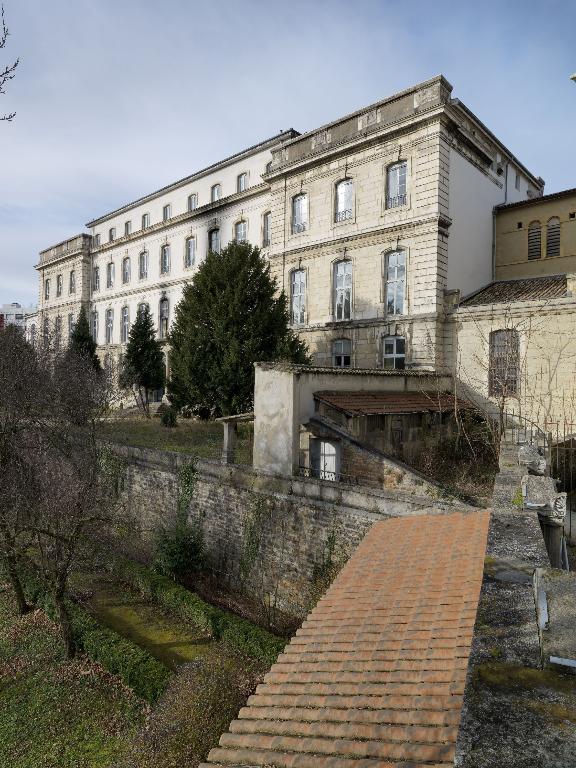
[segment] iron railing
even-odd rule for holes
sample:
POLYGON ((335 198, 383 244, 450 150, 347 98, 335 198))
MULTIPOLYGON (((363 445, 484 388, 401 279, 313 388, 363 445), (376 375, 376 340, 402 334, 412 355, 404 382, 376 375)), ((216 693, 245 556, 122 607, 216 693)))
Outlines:
POLYGON ((335 215, 335 221, 340 222, 348 220, 352 218, 352 209, 344 209, 346 210, 337 211, 335 215))
POLYGON ((403 206, 405 206, 407 201, 407 194, 399 195, 392 197, 387 197, 387 208, 393 208, 403 206))
POLYGON ((293 222, 292 228, 292 232, 295 233, 299 233, 304 232, 307 228, 307 222, 293 222))

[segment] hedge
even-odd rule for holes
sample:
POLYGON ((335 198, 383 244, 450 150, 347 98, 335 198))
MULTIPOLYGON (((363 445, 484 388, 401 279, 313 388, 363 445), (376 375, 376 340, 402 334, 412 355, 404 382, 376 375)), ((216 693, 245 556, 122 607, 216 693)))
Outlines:
POLYGON ((146 567, 130 561, 124 561, 120 568, 122 578, 142 594, 175 614, 207 632, 215 639, 222 640, 231 647, 251 657, 270 664, 274 663, 287 641, 241 618, 217 608, 205 602, 194 593, 146 567))
MULTIPOLYGON (((166 689, 171 676, 170 670, 134 643, 108 628, 101 626, 90 613, 68 599, 67 608, 70 616, 74 640, 78 649, 84 652, 94 661, 98 662, 111 673, 119 676, 136 694, 151 703, 155 703, 166 689)), ((56 616, 52 600, 48 593, 42 592, 38 580, 31 574, 27 574, 25 587, 27 593, 34 595, 36 605, 43 610, 54 621, 56 616)))

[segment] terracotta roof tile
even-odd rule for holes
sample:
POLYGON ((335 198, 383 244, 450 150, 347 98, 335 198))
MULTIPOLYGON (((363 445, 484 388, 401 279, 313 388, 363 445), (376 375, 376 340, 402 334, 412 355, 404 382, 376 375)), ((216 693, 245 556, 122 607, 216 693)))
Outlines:
POLYGON ((459 302, 461 307, 468 307, 482 305, 525 301, 548 300, 565 297, 567 289, 566 275, 555 275, 494 282, 459 302))
MULTIPOLYGON (((402 392, 373 392, 362 390, 364 391, 320 391, 314 393, 314 399, 351 416, 358 415, 378 415, 447 411, 454 410, 454 396, 448 393, 402 392)), ((458 401, 459 408, 471 407, 466 401, 458 401)))

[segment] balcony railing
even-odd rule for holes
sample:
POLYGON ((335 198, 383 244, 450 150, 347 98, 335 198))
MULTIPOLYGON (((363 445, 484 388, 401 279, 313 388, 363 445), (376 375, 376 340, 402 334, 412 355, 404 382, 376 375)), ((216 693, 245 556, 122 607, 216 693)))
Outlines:
POLYGON ((387 209, 405 206, 407 202, 407 194, 399 195, 393 197, 387 197, 387 209))
POLYGON ((306 231, 307 227, 307 222, 294 222, 292 226, 292 232, 295 233, 300 233, 306 231))
POLYGON ((346 210, 337 211, 335 215, 335 221, 338 222, 349 220, 352 218, 352 209, 344 209, 346 210))

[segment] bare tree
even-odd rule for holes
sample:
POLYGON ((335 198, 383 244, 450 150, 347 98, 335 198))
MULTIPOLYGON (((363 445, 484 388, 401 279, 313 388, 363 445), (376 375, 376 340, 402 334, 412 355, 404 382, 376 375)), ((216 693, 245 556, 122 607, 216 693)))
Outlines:
MULTIPOLYGON (((19 58, 12 65, 6 65, 3 70, 0 70, 0 95, 6 95, 5 87, 8 81, 12 80, 15 76, 15 72, 19 64, 19 58)), ((6 45, 10 33, 5 21, 4 5, 2 5, 0 10, 1 14, 0 43, 0 49, 3 49, 6 45)), ((13 112, 0 117, 0 121, 11 121, 17 113, 13 112)))

